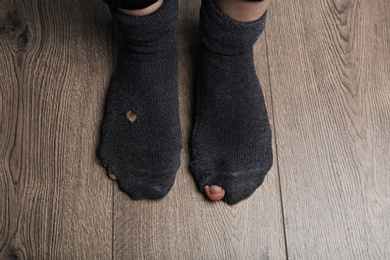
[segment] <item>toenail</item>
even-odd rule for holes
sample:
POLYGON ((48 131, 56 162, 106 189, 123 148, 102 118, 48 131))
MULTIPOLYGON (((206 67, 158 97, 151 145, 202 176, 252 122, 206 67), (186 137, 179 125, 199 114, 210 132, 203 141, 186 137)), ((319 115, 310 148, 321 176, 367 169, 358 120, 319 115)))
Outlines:
POLYGON ((133 123, 136 122, 137 118, 137 115, 131 110, 129 111, 128 111, 126 115, 127 119, 133 123))
POLYGON ((213 186, 210 186, 209 190, 210 194, 218 194, 223 192, 223 188, 219 187, 221 186, 211 185, 213 186))

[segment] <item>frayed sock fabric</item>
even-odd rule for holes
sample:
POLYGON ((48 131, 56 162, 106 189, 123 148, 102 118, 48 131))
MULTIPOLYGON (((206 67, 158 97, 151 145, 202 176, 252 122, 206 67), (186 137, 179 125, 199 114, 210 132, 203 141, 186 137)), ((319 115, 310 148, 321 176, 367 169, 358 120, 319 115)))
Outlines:
POLYGON ((196 115, 192 138, 192 160, 190 165, 199 189, 203 194, 205 185, 218 185, 225 189, 226 193, 222 200, 229 204, 234 204, 250 196, 262 183, 266 174, 272 166, 272 136, 263 94, 256 74, 253 57, 253 46, 265 27, 266 13, 257 21, 249 23, 242 23, 234 20, 222 13, 212 0, 203 0, 201 9, 200 26, 201 40, 199 58, 196 115))
POLYGON ((177 0, 165 0, 162 6, 152 14, 144 16, 128 16, 111 7, 111 13, 125 39, 125 46, 119 53, 118 64, 112 80, 106 100, 104 117, 101 128, 100 144, 97 152, 97 156, 101 163, 117 176, 119 187, 133 199, 156 199, 164 197, 172 187, 180 163, 181 141, 181 131, 179 119, 177 80, 178 61, 177 56, 176 31, 176 24, 178 12, 178 5, 177 0))

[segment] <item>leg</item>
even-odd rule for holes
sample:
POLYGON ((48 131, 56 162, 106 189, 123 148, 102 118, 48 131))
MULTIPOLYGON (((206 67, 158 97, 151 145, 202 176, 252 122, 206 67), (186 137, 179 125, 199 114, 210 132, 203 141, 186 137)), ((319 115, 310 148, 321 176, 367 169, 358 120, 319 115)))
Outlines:
MULTIPOLYGON (((136 16, 141 16, 148 15, 152 13, 162 6, 163 0, 152 0, 154 1, 146 2, 140 2, 128 3, 124 6, 118 5, 118 3, 111 2, 109 1, 105 1, 109 3, 108 4, 112 5, 123 13, 127 15, 136 16), (125 9, 125 7, 127 8, 129 9, 125 9)), ((108 171, 108 176, 113 180, 117 180, 117 176, 112 172, 108 171)), ((104 166, 108 168, 108 165, 104 166)))
MULTIPOLYGON (((112 5, 123 13, 127 15, 134 16, 143 16, 148 15, 154 12, 159 8, 160 8, 163 3, 164 0, 152 0, 154 1, 146 2, 141 2, 129 3, 125 6, 121 6, 116 3, 110 3, 108 0, 107 2, 112 5)), ((112 172, 108 171, 108 175, 113 181, 117 180, 117 176, 112 172)), ((104 166, 108 168, 108 165, 104 166)))
POLYGON ((259 2, 245 2, 240 0, 212 0, 203 0, 200 20, 201 40, 198 82, 197 112, 193 134, 193 146, 191 167, 199 189, 211 200, 223 200, 230 204, 234 204, 250 196, 261 184, 266 174, 272 165, 272 157, 271 132, 264 100, 253 62, 253 46, 264 28, 266 15, 264 14, 270 0, 259 2))
POLYGON ((222 12, 233 19, 242 22, 252 22, 258 20, 264 14, 267 9, 269 5, 271 0, 254 1, 236 0, 215 0, 215 3, 222 12))
MULTIPOLYGON (((181 140, 181 133, 178 110, 177 85, 177 64, 176 23, 178 11, 177 0, 146 0, 154 3, 142 9, 134 8, 136 10, 124 9, 119 10, 115 7, 128 7, 126 6, 111 6, 111 12, 125 40, 124 48, 119 52, 118 63, 107 97, 104 117, 101 128, 100 143, 97 154, 101 163, 108 168, 110 178, 118 180, 119 187, 134 199, 141 199, 150 198, 155 199, 164 197, 172 187, 180 162, 181 140)), ((137 0, 137 7, 145 4, 137 0)), ((113 0, 106 0, 112 4, 113 0)))
MULTIPOLYGON (((264 14, 267 9, 269 5, 271 0, 250 1, 238 0, 215 0, 215 3, 223 13, 235 20, 242 22, 252 22, 258 20, 264 14)), ((224 189, 215 185, 209 186, 205 186, 204 191, 208 198, 214 201, 220 200, 224 197, 225 193, 224 189)))

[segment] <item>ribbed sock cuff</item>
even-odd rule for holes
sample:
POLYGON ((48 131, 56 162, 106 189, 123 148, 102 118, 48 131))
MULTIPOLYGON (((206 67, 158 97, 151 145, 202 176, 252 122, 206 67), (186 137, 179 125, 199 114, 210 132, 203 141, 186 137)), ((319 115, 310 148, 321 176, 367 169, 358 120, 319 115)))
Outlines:
POLYGON ((151 14, 143 16, 130 16, 121 12, 116 8, 110 8, 111 13, 117 23, 120 30, 127 41, 141 44, 153 41, 156 41, 168 34, 176 32, 178 11, 178 4, 177 0, 165 0, 161 7, 151 14))
POLYGON ((201 42, 205 47, 213 52, 228 55, 235 55, 246 51, 252 47, 259 37, 265 27, 267 12, 261 18, 256 21, 247 23, 237 21, 224 14, 215 4, 213 0, 202 0, 202 5, 200 13, 200 22, 201 42))

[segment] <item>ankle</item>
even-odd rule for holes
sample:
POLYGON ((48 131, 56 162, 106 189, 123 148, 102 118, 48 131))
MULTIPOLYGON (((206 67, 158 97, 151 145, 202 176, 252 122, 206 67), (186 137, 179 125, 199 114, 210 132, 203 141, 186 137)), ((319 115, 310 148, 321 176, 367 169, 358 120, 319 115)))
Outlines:
POLYGON ((127 15, 134 16, 145 16, 150 14, 154 12, 159 9, 162 5, 164 1, 165 0, 158 0, 157 2, 143 9, 134 10, 124 9, 119 9, 118 7, 118 10, 127 15))
POLYGON ((215 4, 221 11, 234 20, 241 22, 253 22, 261 18, 267 9, 269 5, 271 0, 264 0, 261 2, 250 2, 242 0, 214 0, 215 4))

